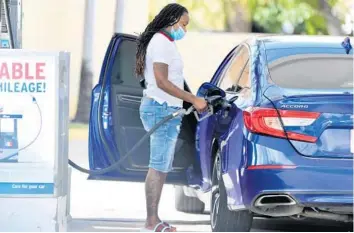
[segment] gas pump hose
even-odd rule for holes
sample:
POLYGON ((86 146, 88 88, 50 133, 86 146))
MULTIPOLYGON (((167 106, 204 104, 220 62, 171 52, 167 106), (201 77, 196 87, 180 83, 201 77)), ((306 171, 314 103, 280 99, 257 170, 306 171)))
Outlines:
POLYGON ((167 116, 151 128, 151 130, 146 133, 130 150, 117 161, 113 163, 109 166, 105 168, 95 170, 91 170, 83 168, 73 162, 69 158, 69 165, 78 170, 85 173, 92 175, 99 175, 107 173, 112 171, 118 167, 126 159, 138 148, 140 147, 145 140, 149 139, 150 135, 156 131, 157 129, 170 120, 176 117, 182 115, 180 116, 188 115, 194 111, 196 117, 198 121, 200 121, 206 118, 214 113, 214 108, 218 106, 225 109, 229 109, 231 107, 230 103, 234 101, 234 99, 229 100, 225 100, 223 96, 217 95, 213 95, 215 96, 210 96, 205 98, 208 104, 209 113, 205 116, 203 118, 199 118, 198 115, 193 106, 189 107, 187 110, 183 108, 167 116))
POLYGON ((165 117, 159 122, 150 129, 131 149, 117 161, 105 168, 94 170, 92 170, 86 169, 78 165, 71 160, 69 158, 69 165, 70 165, 74 168, 84 173, 86 173, 92 175, 99 175, 107 173, 112 171, 118 167, 123 162, 138 148, 141 146, 144 141, 149 139, 150 135, 156 131, 157 129, 170 120, 180 115, 188 115, 195 110, 193 106, 192 106, 187 110, 183 109, 183 108, 165 117))

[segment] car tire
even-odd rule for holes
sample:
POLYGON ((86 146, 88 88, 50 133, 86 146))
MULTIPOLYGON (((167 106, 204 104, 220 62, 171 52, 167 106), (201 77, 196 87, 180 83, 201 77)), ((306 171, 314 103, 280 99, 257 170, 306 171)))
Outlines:
POLYGON ((205 209, 205 203, 200 200, 196 197, 192 197, 185 195, 183 188, 191 189, 189 187, 177 186, 175 188, 175 206, 176 210, 181 212, 188 213, 203 213, 205 209))
POLYGON ((220 154, 218 150, 215 158, 212 176, 211 207, 210 211, 211 227, 213 232, 247 232, 251 230, 252 223, 253 219, 253 214, 248 210, 230 211, 227 205, 227 196, 225 186, 223 180, 221 176, 221 169, 220 154))

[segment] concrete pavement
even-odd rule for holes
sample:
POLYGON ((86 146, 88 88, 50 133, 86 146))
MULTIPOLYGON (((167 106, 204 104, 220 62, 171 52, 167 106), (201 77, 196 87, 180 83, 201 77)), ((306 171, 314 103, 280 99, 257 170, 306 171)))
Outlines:
MULTIPOLYGON (((144 185, 141 183, 133 183, 109 181, 87 181, 87 175, 73 169, 72 176, 71 199, 71 213, 72 219, 69 225, 69 231, 80 232, 95 232, 99 231, 104 232, 131 232, 138 231, 143 226, 145 217, 145 204, 144 185)), ((165 185, 160 203, 160 217, 177 227, 179 231, 210 231, 209 218, 209 214, 200 215, 188 214, 177 212, 174 207, 174 188, 170 185, 165 185)), ((252 231, 319 231, 323 232, 330 231, 353 231, 353 224, 348 224, 320 221, 308 221, 304 222, 286 219, 282 220, 255 219, 252 231)), ((69 158, 80 165, 88 168, 87 151, 87 140, 78 140, 72 139, 70 142, 70 151, 69 158)))

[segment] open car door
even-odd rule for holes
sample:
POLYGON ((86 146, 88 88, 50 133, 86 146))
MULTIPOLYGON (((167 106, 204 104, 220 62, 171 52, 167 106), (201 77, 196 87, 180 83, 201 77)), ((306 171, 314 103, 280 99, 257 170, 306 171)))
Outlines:
MULTIPOLYGON (((135 75, 136 36, 121 34, 115 34, 112 38, 107 50, 102 67, 99 82, 94 88, 92 92, 91 111, 89 127, 89 161, 91 170, 101 169, 109 166, 117 161, 129 151, 146 133, 140 119, 139 110, 141 99, 143 95, 143 89, 140 85, 139 80, 135 75)), ((195 144, 194 135, 196 123, 192 115, 189 117, 184 117, 180 134, 176 147, 175 157, 173 165, 173 171, 167 176, 167 183, 180 184, 187 184, 186 171, 193 163, 195 154, 195 144)), ((89 179, 132 181, 143 182, 147 173, 150 154, 150 140, 148 139, 129 157, 114 171, 100 175, 90 175, 89 179)))

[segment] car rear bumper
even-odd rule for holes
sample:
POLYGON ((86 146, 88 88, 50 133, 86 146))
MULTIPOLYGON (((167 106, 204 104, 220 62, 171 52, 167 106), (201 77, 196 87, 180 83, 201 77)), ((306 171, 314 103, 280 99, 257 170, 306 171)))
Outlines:
POLYGON ((307 192, 301 192, 290 191, 289 193, 296 201, 302 205, 312 207, 320 207, 343 206, 343 207, 348 206, 353 206, 353 192, 351 191, 344 191, 330 192, 326 193, 325 191, 321 192, 317 192, 317 193, 313 191, 307 192))
POLYGON ((329 206, 342 207, 346 208, 353 205, 353 160, 341 158, 316 158, 304 156, 298 153, 287 140, 277 138, 262 136, 261 135, 250 137, 245 142, 244 162, 237 171, 231 171, 229 166, 227 173, 230 175, 234 185, 238 183, 236 179, 232 179, 232 175, 236 173, 239 177, 240 188, 233 193, 232 198, 238 194, 242 197, 242 201, 235 201, 235 204, 242 206, 249 209, 253 208, 258 197, 267 194, 285 194, 289 196, 299 205, 309 207, 324 207, 329 206))
MULTIPOLYGON (((297 167, 293 169, 284 169, 272 170, 268 169, 248 170, 246 168, 241 179, 242 187, 242 195, 243 205, 248 209, 260 214, 267 214, 265 210, 270 211, 269 216, 287 216, 302 213, 305 207, 309 208, 313 207, 321 210, 339 214, 353 214, 353 170, 349 168, 344 168, 312 167, 307 167, 297 167), (286 198, 290 198, 287 203, 286 198)), ((237 207, 230 206, 231 209, 237 209, 237 207)))
POLYGON ((293 169, 273 169, 245 170, 243 177, 242 175, 243 199, 245 205, 250 205, 254 202, 255 197, 263 193, 291 193, 301 203, 329 203, 338 204, 342 203, 347 204, 353 204, 353 172, 352 168, 344 168, 314 167, 307 167, 297 167, 293 169))

